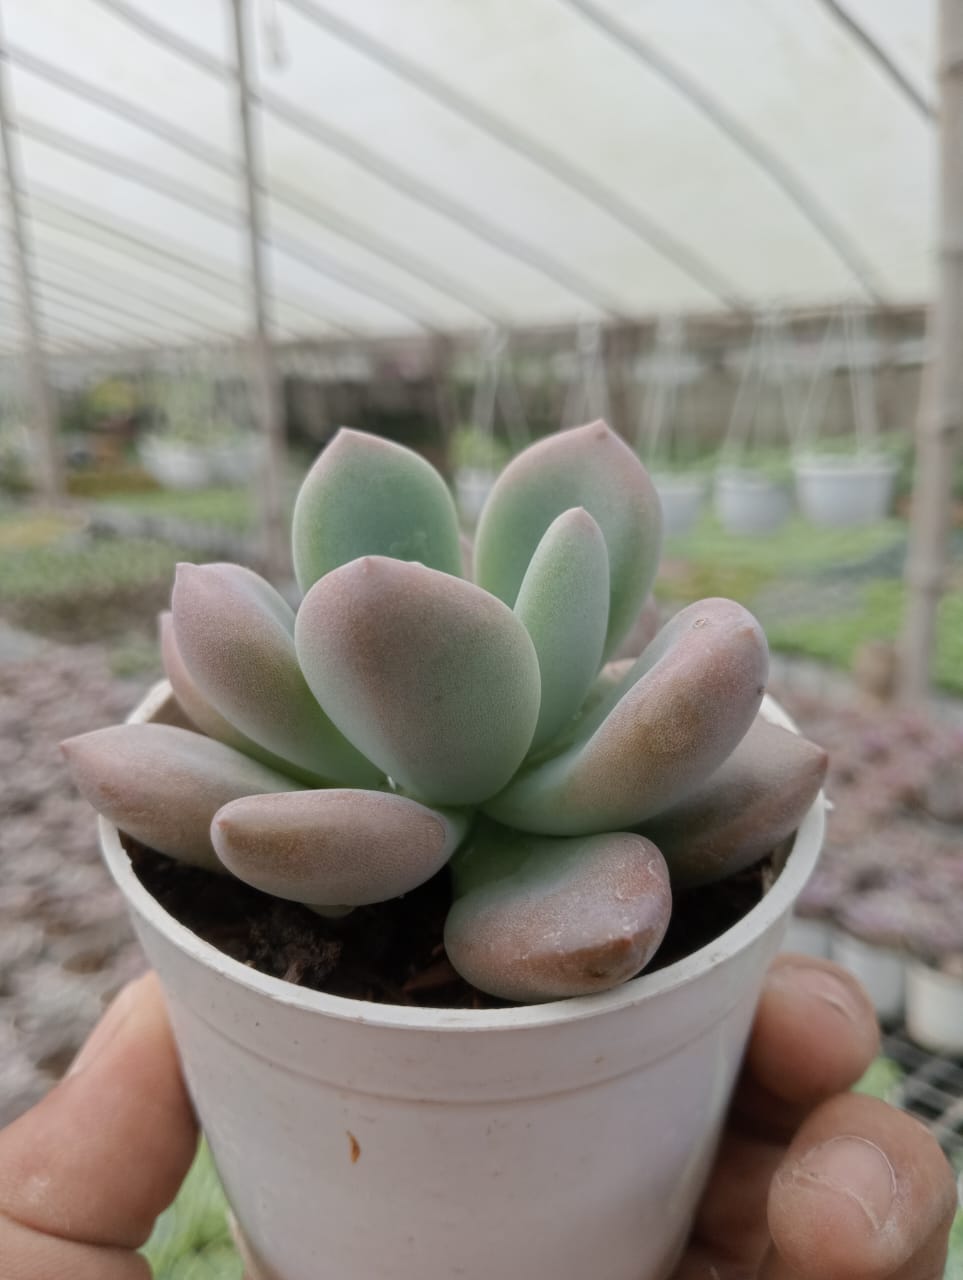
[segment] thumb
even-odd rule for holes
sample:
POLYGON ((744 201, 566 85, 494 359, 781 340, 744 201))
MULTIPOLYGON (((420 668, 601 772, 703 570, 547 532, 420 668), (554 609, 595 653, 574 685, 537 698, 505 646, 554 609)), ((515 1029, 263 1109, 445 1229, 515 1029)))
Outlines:
POLYGON ((124 988, 85 1045, 67 1076, 37 1105, 0 1133, 0 1255, 8 1262, 18 1256, 11 1273, 26 1280, 71 1276, 71 1280, 101 1280, 146 1274, 141 1260, 117 1254, 118 1250, 134 1250, 147 1239, 156 1216, 171 1202, 194 1156, 197 1138, 196 1126, 181 1074, 158 982, 150 975, 124 988))

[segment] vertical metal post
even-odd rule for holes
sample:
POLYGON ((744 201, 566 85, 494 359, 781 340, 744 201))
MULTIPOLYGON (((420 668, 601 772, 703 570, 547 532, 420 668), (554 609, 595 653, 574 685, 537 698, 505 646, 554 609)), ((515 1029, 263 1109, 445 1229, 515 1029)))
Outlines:
POLYGON ((447 478, 451 476, 451 448, 458 421, 458 407, 452 385, 451 367, 453 359, 453 343, 449 337, 438 335, 431 340, 431 376, 434 387, 435 410, 438 423, 440 449, 439 468, 447 478))
POLYGON ((940 0, 938 51, 940 166, 939 233, 940 240, 938 293, 930 312, 929 333, 932 361, 925 370, 917 434, 917 460, 906 576, 907 601, 902 640, 901 693, 909 700, 923 700, 929 691, 936 640, 937 609, 945 587, 951 511, 954 462, 963 434, 963 295, 963 1, 940 0))
POLYGON ((34 286, 31 249, 26 216, 23 205, 24 188, 18 138, 13 124, 11 95, 7 77, 7 56, 0 11, 0 135, 6 180, 4 184, 17 282, 22 339, 29 398, 34 419, 35 462, 38 488, 43 499, 53 506, 63 491, 63 470, 58 438, 56 405, 48 380, 34 286))
POLYGON ((632 409, 632 388, 634 383, 631 362, 638 340, 637 330, 628 325, 619 325, 608 329, 603 336, 604 368, 609 390, 610 421, 609 425, 627 441, 634 441, 636 430, 636 421, 632 409))
POLYGON ((266 299, 258 139, 252 116, 250 78, 243 0, 230 0, 233 15, 239 116, 243 156, 244 192, 247 220, 250 301, 253 324, 252 352, 261 436, 263 466, 258 482, 261 504, 262 552, 266 570, 277 580, 290 572, 290 560, 285 529, 284 488, 285 427, 281 387, 272 349, 266 299))

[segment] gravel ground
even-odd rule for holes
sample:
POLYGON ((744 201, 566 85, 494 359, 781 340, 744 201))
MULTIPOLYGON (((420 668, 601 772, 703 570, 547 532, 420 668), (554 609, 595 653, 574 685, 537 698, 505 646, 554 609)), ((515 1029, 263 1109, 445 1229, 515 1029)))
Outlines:
POLYGON ((66 1069, 107 1000, 145 966, 128 924, 123 903, 99 860, 93 814, 70 786, 57 746, 62 738, 121 719, 144 691, 144 681, 119 680, 110 674, 104 652, 98 648, 56 646, 0 626, 0 895, 0 1127, 35 1102, 66 1069))

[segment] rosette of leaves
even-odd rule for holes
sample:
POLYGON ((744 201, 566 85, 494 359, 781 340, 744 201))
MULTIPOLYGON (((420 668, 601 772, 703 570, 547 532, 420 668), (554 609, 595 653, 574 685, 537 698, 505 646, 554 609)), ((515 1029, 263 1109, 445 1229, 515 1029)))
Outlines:
POLYGON ((293 560, 303 597, 296 611, 259 575, 233 564, 180 565, 162 633, 164 663, 176 698, 197 731, 151 724, 117 726, 70 739, 64 747, 78 788, 118 827, 164 855, 238 876, 258 889, 332 915, 405 894, 449 866, 452 900, 444 937, 449 958, 462 977, 494 996, 524 1002, 585 994, 614 986, 638 973, 655 953, 669 921, 672 889, 724 878, 762 856, 792 832, 820 787, 827 761, 819 748, 759 718, 769 658, 761 627, 741 605, 723 598, 699 601, 678 613, 633 660, 609 662, 645 607, 659 559, 661 516, 656 492, 636 455, 602 422, 545 437, 514 459, 498 478, 478 523, 471 578, 465 575, 454 503, 440 475, 423 459, 398 444, 342 429, 305 477, 293 516, 293 560))

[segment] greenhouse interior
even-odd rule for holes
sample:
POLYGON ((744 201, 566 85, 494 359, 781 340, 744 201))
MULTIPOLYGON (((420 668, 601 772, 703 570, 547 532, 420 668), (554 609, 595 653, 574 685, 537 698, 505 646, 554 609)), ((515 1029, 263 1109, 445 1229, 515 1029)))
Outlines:
MULTIPOLYGON (((963 1191, 963 5, 960 0, 0 0, 0 1258, 18 1140, 61 1083, 117 993, 157 967, 204 1139, 176 1197, 136 1243, 158 1280, 308 1280, 322 1273, 285 1240, 294 1209, 247 1185, 234 1148, 263 1143, 266 1172, 299 1125, 268 1085, 229 1121, 208 1094, 242 1096, 249 1066, 201 1055, 201 1021, 228 1042, 243 1019, 216 983, 193 1007, 138 895, 229 967, 266 974, 280 1008, 368 1025, 290 944, 275 968, 239 949, 224 904, 202 928, 171 906, 164 843, 125 823, 59 744, 128 720, 128 728, 214 739, 287 787, 361 789, 422 811, 449 830, 448 866, 379 898, 242 891, 291 909, 279 925, 324 946, 436 911, 439 893, 457 893, 424 968, 402 967, 389 997, 410 1018, 411 1053, 455 1036, 434 1020, 454 1001, 479 1063, 455 1086, 444 1050, 426 1069, 426 1108, 494 1088, 504 1138, 425 1119, 412 1155, 411 1190, 383 1214, 393 1143, 411 1142, 402 1116, 367 1125, 354 1111, 388 1079, 373 1064, 305 1132, 338 1131, 338 1162, 294 1153, 289 1176, 308 1182, 338 1175, 317 1213, 331 1233, 330 1275, 565 1280, 590 1258, 595 1280, 730 1273, 708 1253, 675 1269, 681 1242, 632 1270, 613 1209, 610 1252, 521 1247, 506 1225, 514 1271, 467 1220, 491 1223, 512 1199, 477 1189, 513 1165, 533 1029, 569 1003, 554 996, 510 996, 461 970, 454 923, 463 867, 497 828, 531 856, 608 832, 651 846, 671 882, 676 913, 651 972, 603 995, 558 988, 601 1019, 639 989, 634 1031, 613 1034, 624 1080, 670 987, 783 895, 787 905, 759 944, 741 1031, 705 1030, 737 1046, 680 1184, 701 1195, 767 965, 781 950, 858 980, 881 1025, 881 1041, 837 1091, 852 1089, 921 1120, 963 1191), (687 720, 725 721, 735 674, 714 713, 708 658, 686 657, 678 621, 699 601, 708 619, 728 600, 763 631, 769 660, 749 716, 686 789, 667 782, 662 804, 590 824, 566 817, 581 778, 553 796, 546 779, 587 757, 646 681, 657 691, 641 714, 639 778, 687 720), (821 776, 790 821, 717 874, 726 894, 744 893, 758 862, 756 899, 675 951, 716 884, 691 886, 660 835, 699 781, 708 797, 759 712, 821 748, 821 776), (425 783, 412 741, 454 731, 439 710, 436 731, 394 724, 389 678, 448 699, 442 667, 460 645, 468 655, 453 675, 464 737, 499 717, 495 639, 466 631, 472 608, 520 630, 534 652, 538 724, 501 780, 475 795, 425 783), (285 752, 252 702, 274 699, 279 720, 300 723, 294 688, 351 754, 367 783, 285 752), (586 678, 546 729, 553 662, 567 692, 601 598, 601 630, 586 678), (627 567, 620 521, 630 492, 644 494, 648 567, 627 567), (518 1078, 484 1078, 491 1029, 520 1036, 518 1078), (225 667, 262 653, 266 672, 221 677, 204 628, 191 625, 211 605, 225 667), (369 607, 351 566, 414 576, 369 607), (302 656, 302 635, 318 612, 318 634, 343 656, 302 656), (420 1161, 438 1157, 441 1208, 421 1186, 420 1161), (428 630, 469 589, 447 641, 428 630), (805 878, 802 838, 826 816, 805 878), (461 1182, 464 1144, 477 1141, 479 1168, 461 1182), (447 520, 464 552, 432 549, 447 520)), ((223 879, 214 811, 268 785, 203 781, 210 862, 196 897, 216 899, 223 879)), ((530 1220, 554 1226, 569 1216, 560 1172, 530 1220)), ((949 1229, 946 1280, 963 1280, 963 1209, 949 1229)), ((81 1274, 81 1262, 27 1262, 13 1276, 81 1274)), ((748 831, 765 788, 757 777, 735 801, 748 831)), ((505 1178, 537 1204, 537 1165, 505 1178)), ((586 1123, 577 1098, 552 1124, 586 1123)), ((771 1198, 767 1249, 782 1251, 771 1198)), ((491 1048, 491 1072, 506 1071, 506 1049, 491 1048)))

